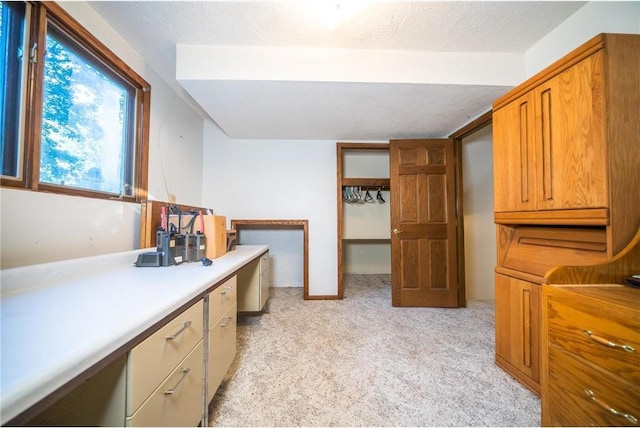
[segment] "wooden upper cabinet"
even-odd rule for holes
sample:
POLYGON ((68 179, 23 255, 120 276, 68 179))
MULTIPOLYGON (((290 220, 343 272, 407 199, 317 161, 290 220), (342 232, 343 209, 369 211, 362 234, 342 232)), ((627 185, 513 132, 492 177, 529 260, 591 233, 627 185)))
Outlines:
POLYGON ((534 92, 529 92, 493 113, 494 165, 494 199, 495 211, 499 212, 518 211, 531 211, 536 209, 535 188, 534 139, 534 92))
POLYGON ((605 100, 603 88, 603 51, 598 51, 502 107, 494 111, 493 122, 494 126, 495 212, 608 208, 607 189, 607 155, 605 133, 605 100))
POLYGON ((640 192, 640 143, 640 121, 638 117, 640 100, 640 35, 622 34, 600 34, 493 102, 495 219, 497 224, 540 224, 597 226, 608 228, 610 256, 625 246, 640 226, 640 211, 634 205, 640 192))
POLYGON ((533 91, 536 105, 535 136, 536 210, 550 210, 604 208, 608 207, 607 180, 607 155, 605 133, 605 106, 603 70, 604 51, 600 50, 539 86, 533 91))

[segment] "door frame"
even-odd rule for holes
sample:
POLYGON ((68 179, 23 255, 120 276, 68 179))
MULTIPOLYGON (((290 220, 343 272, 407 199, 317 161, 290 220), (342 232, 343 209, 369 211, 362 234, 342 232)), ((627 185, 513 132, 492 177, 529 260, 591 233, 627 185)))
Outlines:
POLYGON ((368 184, 375 187, 379 187, 385 189, 389 189, 389 178, 381 179, 351 178, 344 177, 344 156, 345 152, 366 151, 389 151, 389 143, 358 143, 338 142, 336 146, 337 162, 337 166, 336 170, 337 174, 337 267, 338 275, 336 299, 340 300, 344 298, 343 269, 343 224, 344 220, 343 189, 344 186, 368 184))
MULTIPOLYGON (((457 260, 458 282, 458 307, 466 307, 466 287, 465 266, 464 233, 463 180, 462 145, 463 139, 492 124, 492 109, 486 112, 454 132, 447 137, 453 141, 455 162, 455 200, 457 224, 456 229, 456 236, 458 251, 457 260)), ((343 150, 389 150, 389 143, 351 143, 337 142, 337 239, 338 286, 336 299, 344 299, 343 272, 342 260, 343 254, 342 236, 343 232, 343 208, 342 204, 343 170, 343 150)))
POLYGON ((450 135, 449 137, 453 142, 454 146, 455 168, 456 194, 456 218, 458 219, 456 229, 458 253, 457 261, 458 279, 459 283, 458 290, 458 301, 459 307, 466 307, 466 284, 465 267, 464 234, 464 211, 462 194, 464 194, 463 183, 462 140, 480 130, 492 124, 492 111, 491 109, 450 135))

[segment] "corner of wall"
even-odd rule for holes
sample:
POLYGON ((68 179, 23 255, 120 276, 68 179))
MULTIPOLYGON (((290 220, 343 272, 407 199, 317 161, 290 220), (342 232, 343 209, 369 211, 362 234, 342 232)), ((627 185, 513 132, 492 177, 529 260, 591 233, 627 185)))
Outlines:
POLYGON ((640 34, 640 2, 600 1, 590 1, 557 27, 550 32, 524 53, 525 72, 527 79, 598 34, 603 33, 623 33, 640 34))

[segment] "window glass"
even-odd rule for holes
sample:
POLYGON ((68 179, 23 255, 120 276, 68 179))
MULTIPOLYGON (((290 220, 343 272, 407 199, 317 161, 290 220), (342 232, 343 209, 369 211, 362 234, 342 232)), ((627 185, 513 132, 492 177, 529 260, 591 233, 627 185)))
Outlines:
POLYGON ((0 173, 0 184, 4 186, 96 198, 138 201, 145 199, 147 188, 150 88, 147 82, 55 2, 0 1, 0 81, 2 85, 0 93, 0 123, 2 158, 0 173))
POLYGON ((51 26, 47 32, 44 77, 40 167, 40 182, 118 194, 131 195, 132 172, 126 161, 132 161, 132 131, 134 117, 131 113, 135 95, 129 85, 80 48, 66 35, 51 26))
POLYGON ((25 47, 25 18, 26 4, 21 2, 4 2, 0 2, 0 40, 2 60, 0 64, 0 80, 2 87, 0 94, 0 105, 1 109, 0 122, 0 143, 2 151, 2 162, 0 172, 2 176, 16 177, 20 176, 21 142, 21 116, 23 77, 25 65, 24 57, 25 47))

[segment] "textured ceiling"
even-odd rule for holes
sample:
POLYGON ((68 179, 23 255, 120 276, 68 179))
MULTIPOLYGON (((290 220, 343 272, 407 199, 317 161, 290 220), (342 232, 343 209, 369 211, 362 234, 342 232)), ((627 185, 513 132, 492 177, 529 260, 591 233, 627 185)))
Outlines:
MULTIPOLYGON (((376 140, 446 136, 490 108, 493 100, 524 78, 522 53, 583 6, 584 2, 558 2, 446 1, 424 2, 338 0, 298 0, 294 1, 146 1, 88 2, 94 9, 133 46, 171 86, 181 85, 208 115, 232 138, 376 140), (328 60, 309 72, 309 63, 302 62, 294 49, 285 50, 284 58, 272 59, 283 68, 266 76, 261 74, 268 66, 258 61, 251 67, 252 56, 245 59, 250 70, 230 78, 238 64, 227 57, 207 58, 211 73, 194 66, 189 67, 197 77, 185 74, 176 79, 176 49, 178 45, 198 45, 238 49, 236 56, 242 55, 245 47, 320 48, 327 58, 341 58, 340 63, 328 60), (512 54, 503 58, 514 63, 505 79, 469 79, 459 75, 460 61, 469 58, 479 74, 490 73, 495 54, 512 54), (385 78, 375 76, 376 66, 361 63, 362 50, 374 52, 385 78), (424 78, 420 78, 421 70, 398 59, 392 52, 410 52, 424 68, 424 78), (329 78, 323 76, 322 69, 332 70, 339 65, 341 69, 329 78)), ((181 57, 177 60, 197 64, 198 57, 181 57)))

